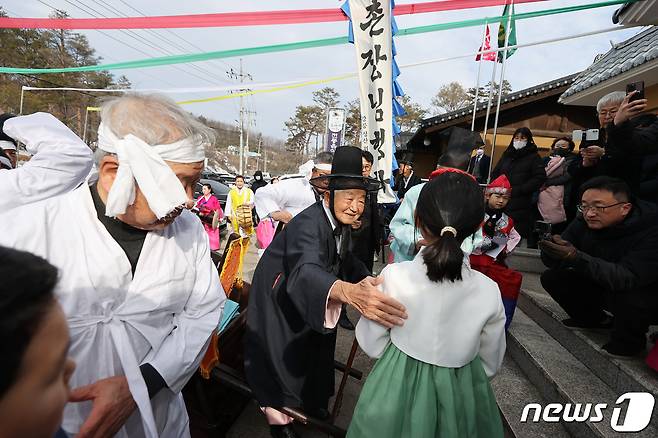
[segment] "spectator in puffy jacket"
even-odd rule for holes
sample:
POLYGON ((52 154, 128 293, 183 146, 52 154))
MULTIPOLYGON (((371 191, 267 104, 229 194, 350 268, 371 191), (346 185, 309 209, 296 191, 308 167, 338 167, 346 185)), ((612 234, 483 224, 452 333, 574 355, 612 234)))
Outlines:
POLYGON ((529 246, 533 246, 531 243, 533 226, 536 216, 536 208, 533 200, 533 196, 545 182, 546 178, 545 166, 542 159, 538 153, 538 149, 533 140, 532 132, 524 126, 515 131, 511 142, 493 171, 491 177, 492 181, 502 175, 506 175, 512 186, 512 196, 505 213, 514 219, 516 229, 522 237, 529 240, 529 246))
POLYGON ((547 178, 539 193, 538 208, 543 220, 553 225, 552 230, 559 235, 575 217, 577 202, 572 195, 572 178, 567 170, 570 164, 577 159, 577 155, 573 154, 575 143, 568 137, 562 137, 554 140, 551 149, 551 156, 544 158, 545 169, 547 178))
POLYGON ((539 243, 544 263, 550 268, 541 275, 541 281, 544 288, 571 317, 562 321, 566 326, 585 328, 612 328, 610 339, 602 348, 611 354, 621 356, 632 356, 644 351, 646 344, 646 335, 649 325, 658 322, 658 250, 658 205, 634 199, 628 185, 621 180, 608 177, 592 178, 584 187, 579 208, 583 215, 573 221, 561 236, 555 235, 539 243))

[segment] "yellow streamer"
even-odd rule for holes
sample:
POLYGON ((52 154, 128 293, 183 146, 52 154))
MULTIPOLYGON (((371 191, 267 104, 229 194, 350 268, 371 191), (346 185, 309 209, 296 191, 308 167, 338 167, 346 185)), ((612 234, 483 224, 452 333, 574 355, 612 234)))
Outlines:
MULTIPOLYGON (((202 103, 225 100, 235 98, 258 94, 263 94, 281 91, 326 83, 351 78, 356 76, 356 72, 348 74, 321 79, 303 82, 297 84, 275 87, 267 89, 253 90, 201 99, 195 99, 175 102, 180 105, 185 105, 197 103, 202 103)), ((100 111, 99 107, 88 106, 87 111, 95 112, 100 111)))
POLYGON ((337 76, 290 85, 258 90, 253 90, 208 98, 188 100, 179 102, 178 103, 182 105, 197 103, 201 103, 219 101, 234 98, 247 96, 251 95, 269 93, 315 85, 323 84, 329 82, 351 78, 356 76, 356 74, 347 74, 345 75, 337 76))

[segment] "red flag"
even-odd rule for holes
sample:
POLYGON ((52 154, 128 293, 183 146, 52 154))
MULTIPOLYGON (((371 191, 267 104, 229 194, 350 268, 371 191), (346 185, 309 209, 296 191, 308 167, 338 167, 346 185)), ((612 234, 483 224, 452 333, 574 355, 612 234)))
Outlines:
MULTIPOLYGON (((489 28, 487 24, 486 30, 486 34, 484 42, 479 51, 480 52, 491 50, 490 35, 489 28)), ((478 53, 476 56, 476 61, 480 61, 482 55, 482 59, 486 61, 496 61, 496 52, 489 52, 484 54, 478 53)))

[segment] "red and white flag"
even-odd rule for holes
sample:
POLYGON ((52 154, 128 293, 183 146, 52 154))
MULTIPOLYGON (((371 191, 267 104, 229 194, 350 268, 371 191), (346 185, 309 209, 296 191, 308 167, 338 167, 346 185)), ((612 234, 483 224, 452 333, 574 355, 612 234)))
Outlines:
POLYGON ((479 52, 476 56, 475 60, 479 62, 481 58, 486 61, 496 61, 496 52, 490 52, 482 54, 483 51, 491 50, 490 35, 489 28, 487 24, 486 30, 486 34, 484 42, 480 48, 479 52))

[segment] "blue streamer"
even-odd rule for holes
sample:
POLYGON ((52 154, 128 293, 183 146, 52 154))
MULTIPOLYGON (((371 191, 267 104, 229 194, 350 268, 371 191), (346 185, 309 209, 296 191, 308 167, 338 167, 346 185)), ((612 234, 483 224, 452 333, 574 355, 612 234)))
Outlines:
POLYGON ((405 94, 402 88, 399 84, 397 80, 394 80, 393 83, 393 95, 396 97, 401 97, 405 95, 405 94))
POLYGON ((341 9, 348 18, 349 18, 348 23, 348 39, 349 43, 354 43, 354 35, 350 9, 348 0, 346 0, 344 4, 341 7, 341 9))

